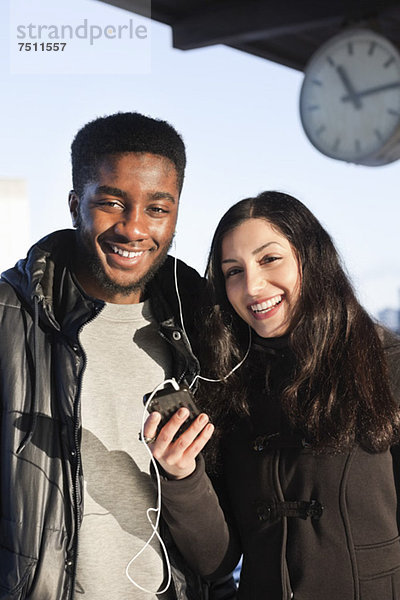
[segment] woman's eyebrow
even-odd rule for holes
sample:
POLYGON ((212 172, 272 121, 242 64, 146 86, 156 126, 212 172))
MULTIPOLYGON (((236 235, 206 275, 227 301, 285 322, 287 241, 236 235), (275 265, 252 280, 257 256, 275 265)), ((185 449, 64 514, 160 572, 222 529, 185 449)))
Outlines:
POLYGON ((276 244, 282 247, 284 246, 277 241, 271 241, 264 244, 256 249, 252 251, 252 255, 256 255, 257 254, 269 246, 273 244, 276 244))
MULTIPOLYGON (((257 248, 251 252, 252 255, 256 255, 272 244, 276 244, 284 248, 284 246, 277 241, 270 241, 257 248)), ((238 262, 238 260, 233 258, 228 258, 221 261, 221 264, 232 263, 238 262)))

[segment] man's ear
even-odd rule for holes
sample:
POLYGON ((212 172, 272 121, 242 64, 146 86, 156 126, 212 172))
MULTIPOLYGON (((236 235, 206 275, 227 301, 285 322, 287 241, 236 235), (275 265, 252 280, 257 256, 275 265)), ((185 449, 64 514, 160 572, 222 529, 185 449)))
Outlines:
POLYGON ((69 208, 72 220, 72 223, 74 227, 78 227, 80 219, 79 204, 79 197, 77 193, 73 190, 72 189, 69 193, 68 200, 69 208))

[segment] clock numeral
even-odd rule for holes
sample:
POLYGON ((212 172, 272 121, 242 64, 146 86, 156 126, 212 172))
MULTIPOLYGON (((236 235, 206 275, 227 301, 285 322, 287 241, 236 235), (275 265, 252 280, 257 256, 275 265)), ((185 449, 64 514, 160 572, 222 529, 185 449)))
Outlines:
POLYGON ((388 114, 398 117, 400 116, 400 112, 393 109, 388 109, 387 112, 388 114))
POLYGON ((376 42, 371 42, 368 52, 368 55, 372 56, 371 55, 373 54, 376 47, 376 42))
POLYGON ((321 86, 323 85, 321 81, 317 79, 312 79, 311 82, 313 85, 321 86))
POLYGON ((307 107, 307 110, 310 111, 318 110, 320 107, 320 105, 311 105, 307 107))
POLYGON ((350 41, 348 44, 348 53, 351 55, 353 55, 353 49, 354 51, 353 45, 352 41, 351 43, 350 41))
POLYGON ((355 141, 355 149, 357 153, 360 153, 361 151, 361 145, 359 140, 357 138, 355 141))
POLYGON ((327 56, 327 62, 328 62, 330 66, 334 67, 336 66, 334 60, 330 57, 332 56, 327 56))
POLYGON ((389 58, 383 65, 384 68, 388 68, 389 66, 395 62, 395 60, 393 56, 389 58))
POLYGON ((377 129, 374 129, 374 132, 378 140, 381 141, 383 139, 382 136, 381 132, 377 129))
POLYGON ((318 137, 326 130, 326 126, 325 125, 321 125, 316 131, 316 136, 318 137))
POLYGON ((340 144, 341 140, 340 138, 336 138, 336 139, 332 147, 332 151, 336 152, 337 151, 340 144))

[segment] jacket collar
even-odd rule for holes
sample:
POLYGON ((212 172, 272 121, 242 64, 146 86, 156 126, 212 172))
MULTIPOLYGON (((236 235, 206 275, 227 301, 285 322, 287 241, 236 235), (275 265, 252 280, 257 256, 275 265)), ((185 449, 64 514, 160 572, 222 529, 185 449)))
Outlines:
MULTIPOLYGON (((39 306, 39 320, 43 325, 75 337, 83 323, 95 317, 104 305, 103 301, 89 297, 78 287, 71 270, 71 261, 76 241, 76 234, 74 230, 68 229, 54 232, 43 238, 30 249, 26 258, 19 261, 15 266, 2 274, 2 278, 14 288, 24 303, 32 307, 37 299, 39 306)), ((153 314, 157 322, 168 328, 183 326, 191 336, 193 330, 193 307, 197 301, 203 281, 196 271, 180 261, 168 256, 165 262, 148 285, 147 292, 153 314)))
POLYGON ((42 325, 75 337, 82 323, 94 317, 104 305, 104 302, 90 298, 81 292, 74 279, 71 270, 71 262, 72 254, 75 243, 75 230, 62 230, 54 232, 43 238, 30 249, 26 258, 18 262, 15 267, 3 273, 2 278, 12 285, 24 303, 33 306, 36 298, 39 306, 39 320, 42 325))

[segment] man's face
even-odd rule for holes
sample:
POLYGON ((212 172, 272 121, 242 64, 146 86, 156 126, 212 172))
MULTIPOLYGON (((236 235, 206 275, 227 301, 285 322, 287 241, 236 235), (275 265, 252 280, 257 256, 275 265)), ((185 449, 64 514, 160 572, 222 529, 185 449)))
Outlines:
POLYGON ((86 184, 82 197, 78 198, 75 192, 71 192, 69 202, 73 223, 77 227, 78 249, 75 264, 75 272, 82 287, 90 295, 108 302, 125 304, 140 302, 146 284, 164 261, 173 238, 177 218, 179 194, 177 174, 174 164, 168 158, 148 153, 128 153, 106 156, 99 165, 96 180, 86 184))

